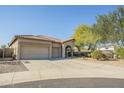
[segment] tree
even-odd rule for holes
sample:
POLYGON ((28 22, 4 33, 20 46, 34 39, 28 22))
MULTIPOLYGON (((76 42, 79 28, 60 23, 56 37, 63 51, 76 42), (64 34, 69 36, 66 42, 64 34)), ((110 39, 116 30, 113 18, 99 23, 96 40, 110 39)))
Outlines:
POLYGON ((118 10, 114 11, 116 12, 116 16, 117 22, 116 21, 117 26, 117 30, 119 35, 118 38, 118 42, 120 42, 124 47, 124 8, 120 7, 116 9, 118 10))
POLYGON ((6 48, 6 45, 1 45, 1 48, 6 48))
POLYGON ((74 34, 73 37, 76 41, 76 45, 80 46, 80 47, 84 46, 88 46, 88 49, 94 48, 95 49, 97 45, 104 44, 114 44, 119 45, 124 47, 124 8, 122 7, 118 7, 117 9, 107 14, 102 15, 98 15, 96 18, 96 23, 91 26, 85 25, 81 25, 76 29, 74 34))
POLYGON ((96 24, 95 24, 97 29, 96 29, 95 33, 97 30, 97 35, 98 33, 101 37, 101 38, 100 42, 105 44, 108 43, 119 44, 123 45, 122 44, 124 45, 124 8, 120 7, 118 8, 114 11, 110 13, 103 15, 98 15, 97 18, 96 24))
POLYGON ((96 22, 97 30, 99 32, 97 32, 101 37, 101 38, 100 42, 103 43, 109 43, 110 42, 111 32, 111 23, 108 16, 106 15, 100 15, 98 16, 97 17, 97 24, 96 22))
POLYGON ((94 35, 93 41, 94 39, 94 49, 96 49, 97 45, 99 45, 101 41, 101 35, 100 35, 96 24, 93 24, 91 29, 92 31, 93 37, 94 35))
POLYGON ((81 26, 77 27, 77 29, 76 29, 74 34, 73 37, 76 41, 76 45, 80 46, 80 47, 84 46, 88 46, 88 50, 92 49, 92 46, 94 46, 97 40, 97 36, 92 32, 92 27, 87 25, 79 25, 81 26))

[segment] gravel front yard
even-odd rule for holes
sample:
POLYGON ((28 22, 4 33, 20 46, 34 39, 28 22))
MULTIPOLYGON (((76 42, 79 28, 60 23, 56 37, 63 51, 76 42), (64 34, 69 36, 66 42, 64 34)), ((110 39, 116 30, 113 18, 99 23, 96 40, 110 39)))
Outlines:
POLYGON ((86 62, 95 63, 97 63, 109 65, 120 67, 124 67, 124 60, 112 61, 100 61, 90 58, 89 59, 85 58, 80 58, 78 59, 86 62))
POLYGON ((11 61, 7 62, 9 61, 0 61, 0 74, 3 73, 8 73, 15 72, 28 71, 28 70, 24 65, 24 64, 20 62, 14 61, 13 62, 11 61))

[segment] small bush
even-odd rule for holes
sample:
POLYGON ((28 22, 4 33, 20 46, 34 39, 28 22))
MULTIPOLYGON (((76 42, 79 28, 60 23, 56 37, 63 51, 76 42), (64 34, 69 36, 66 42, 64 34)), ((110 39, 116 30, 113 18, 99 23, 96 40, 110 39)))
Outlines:
POLYGON ((119 58, 124 59, 124 48, 121 47, 116 49, 116 54, 119 58))
POLYGON ((113 58, 114 54, 112 51, 105 51, 101 52, 103 53, 106 59, 113 58))
POLYGON ((92 58, 96 59, 100 60, 98 59, 104 58, 104 56, 102 52, 100 51, 93 51, 91 55, 92 58))

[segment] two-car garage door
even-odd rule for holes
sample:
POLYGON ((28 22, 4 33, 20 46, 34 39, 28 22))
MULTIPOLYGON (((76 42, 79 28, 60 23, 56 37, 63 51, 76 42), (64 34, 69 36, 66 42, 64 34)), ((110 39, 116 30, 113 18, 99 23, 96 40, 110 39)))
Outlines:
POLYGON ((45 59, 49 58, 49 47, 47 46, 22 46, 21 49, 21 59, 45 59))

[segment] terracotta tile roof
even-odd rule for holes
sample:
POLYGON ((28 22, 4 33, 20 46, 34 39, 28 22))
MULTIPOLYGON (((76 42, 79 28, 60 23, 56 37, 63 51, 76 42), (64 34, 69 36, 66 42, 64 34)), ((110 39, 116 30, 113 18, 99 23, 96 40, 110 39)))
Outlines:
POLYGON ((41 35, 37 35, 39 36, 35 36, 39 38, 48 40, 58 42, 62 42, 62 40, 48 36, 41 35))
POLYGON ((51 41, 52 42, 63 43, 67 41, 71 40, 71 39, 64 41, 63 41, 59 39, 48 36, 40 35, 16 35, 12 40, 9 45, 9 46, 12 45, 13 42, 18 38, 30 39, 39 40, 51 41))
POLYGON ((24 38, 33 39, 44 40, 56 42, 62 42, 62 40, 48 36, 40 35, 34 36, 36 35, 18 35, 15 37, 24 38))

